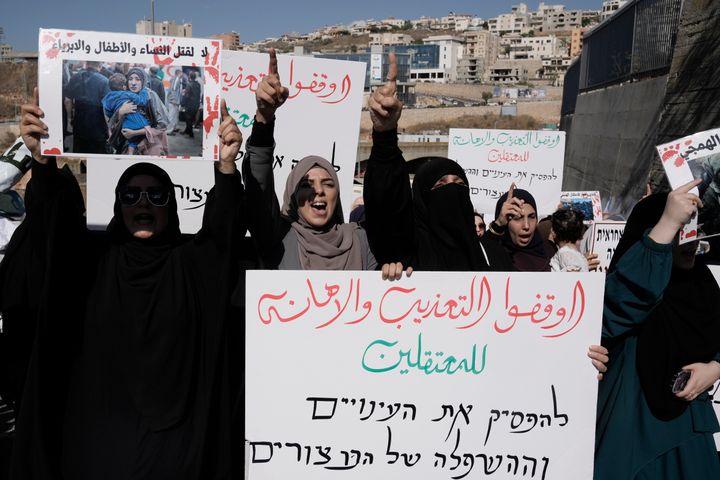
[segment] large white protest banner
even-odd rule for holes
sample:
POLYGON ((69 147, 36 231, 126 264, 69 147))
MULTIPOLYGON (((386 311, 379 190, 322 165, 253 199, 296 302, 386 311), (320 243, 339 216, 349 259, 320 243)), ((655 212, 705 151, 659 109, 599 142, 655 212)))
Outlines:
POLYGON ((624 232, 626 222, 614 221, 602 221, 600 222, 595 222, 593 226, 591 252, 597 254, 600 263, 596 271, 599 272, 607 273, 616 248, 624 232))
MULTIPOLYGON (((282 55, 277 58, 280 80, 289 90, 288 101, 276 112, 275 131, 276 143, 273 168, 276 192, 281 204, 286 181, 290 171, 299 160, 310 155, 318 155, 333 163, 340 182, 341 199, 346 220, 349 216, 352 200, 352 190, 357 151, 366 67, 365 63, 282 55)), ((222 51, 223 72, 221 80, 223 93, 231 115, 235 117, 245 140, 250 137, 256 107, 255 92, 261 80, 268 73, 269 55, 245 52, 222 51)))
POLYGON ((219 124, 220 92, 220 61, 221 41, 192 38, 71 30, 41 29, 39 33, 38 71, 39 77, 40 106, 45 114, 44 120, 49 126, 49 135, 42 139, 42 150, 45 155, 73 154, 80 156, 115 156, 143 152, 152 157, 218 160, 217 128, 219 124), (165 121, 170 121, 165 106, 168 101, 155 96, 164 93, 164 87, 158 87, 159 94, 152 89, 151 67, 169 71, 188 70, 184 85, 186 93, 195 92, 193 99, 198 104, 186 107, 188 112, 195 111, 202 106, 203 116, 202 128, 194 141, 168 140, 165 121), (128 141, 133 151, 113 150, 112 141, 108 141, 106 118, 111 118, 126 101, 135 104, 138 110, 123 117, 122 126, 127 132, 137 131, 128 141), (125 86, 107 80, 113 73, 125 77, 125 86), (65 137, 64 113, 72 130, 72 136, 65 137), (139 77, 135 83, 132 78, 133 71, 139 71, 139 77), (132 85, 138 85, 137 92, 132 85))
POLYGON ((339 475, 351 479, 475 478, 492 474, 493 478, 579 479, 592 478, 597 385, 596 372, 587 358, 587 348, 600 339, 604 277, 590 273, 417 273, 399 282, 382 281, 378 272, 252 271, 247 272, 246 309, 246 436, 249 443, 249 478, 253 480, 285 478, 336 479, 339 475))
POLYGON ((478 212, 494 215, 497 199, 507 192, 513 181, 518 188, 528 190, 536 199, 538 214, 550 214, 556 210, 562 186, 565 140, 565 132, 557 131, 549 131, 450 129, 449 138, 448 156, 459 163, 465 170, 470 186, 472 202, 478 212))
POLYGON ((701 179, 702 183, 697 187, 691 192, 699 195, 704 204, 697 214, 680 232, 680 244, 695 240, 699 237, 720 235, 720 129, 713 129, 684 137, 656 147, 670 184, 673 188, 677 188, 695 179, 701 179), (719 152, 713 152, 717 148, 719 152))
MULTIPOLYGON (((182 233, 196 233, 202 225, 202 218, 208 193, 214 184, 214 166, 212 162, 194 161, 153 160, 148 162, 157 165, 168 172, 174 184, 175 197, 178 205, 178 215, 182 233)), ((88 158, 87 163, 87 224, 90 229, 104 229, 113 216, 113 207, 115 199, 114 191, 119 178, 126 169, 138 161, 127 159, 117 159, 110 161, 104 159, 88 158)))

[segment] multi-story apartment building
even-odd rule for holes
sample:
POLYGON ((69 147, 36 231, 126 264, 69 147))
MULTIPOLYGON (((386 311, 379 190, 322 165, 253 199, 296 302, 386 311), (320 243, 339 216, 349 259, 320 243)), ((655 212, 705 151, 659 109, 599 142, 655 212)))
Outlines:
POLYGON ((154 23, 155 28, 153 33, 153 23, 151 20, 144 19, 136 22, 136 33, 144 35, 157 35, 183 37, 192 37, 192 24, 188 23, 178 24, 174 21, 162 21, 154 23))
POLYGON ((370 34, 369 46, 378 45, 409 45, 413 40, 412 36, 406 34, 398 33, 382 32, 384 33, 374 33, 370 34))
POLYGON ((542 58, 559 56, 562 52, 562 45, 556 36, 538 36, 536 37, 521 37, 512 39, 509 48, 509 58, 512 60, 525 60, 529 59, 536 60, 541 60, 542 58))
POLYGON ((458 63, 463 55, 463 38, 449 35, 440 35, 438 36, 431 36, 422 40, 426 44, 433 44, 439 46, 438 60, 439 64, 438 67, 443 74, 442 78, 437 78, 433 80, 440 83, 455 82, 457 79, 457 69, 458 63))
POLYGON ((380 22, 385 26, 389 27, 400 28, 404 27, 405 23, 405 19, 397 19, 394 17, 389 17, 385 19, 380 22))
POLYGON ((584 28, 577 28, 572 30, 571 37, 571 45, 569 53, 570 57, 576 57, 582 53, 583 35, 590 28, 586 27, 584 28))
POLYGON ((558 31, 568 31, 573 29, 582 27, 583 11, 581 10, 564 10, 562 11, 554 11, 545 15, 542 26, 543 33, 558 31))
POLYGON ((600 12, 600 20, 601 22, 605 20, 611 16, 619 9, 626 4, 628 0, 607 0, 602 3, 602 6, 600 12))
POLYGON ((500 40, 498 36, 486 30, 471 30, 464 33, 465 46, 463 54, 463 57, 477 57, 492 61, 497 58, 500 46, 500 40))
POLYGON ((233 31, 214 35, 210 35, 210 38, 218 39, 222 40, 223 44, 223 49, 230 50, 240 50, 241 46, 240 41, 240 36, 238 32, 233 31))
POLYGON ((530 32, 531 28, 530 15, 526 13, 510 13, 506 14, 502 14, 488 20, 488 30, 493 33, 498 35, 513 34, 526 34, 530 32))

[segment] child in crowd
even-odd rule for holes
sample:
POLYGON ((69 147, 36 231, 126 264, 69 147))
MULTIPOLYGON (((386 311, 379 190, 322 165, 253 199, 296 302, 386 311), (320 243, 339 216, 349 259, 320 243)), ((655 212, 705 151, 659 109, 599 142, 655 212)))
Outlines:
POLYGON ((564 208, 556 211, 552 216, 551 221, 552 225, 551 230, 551 236, 559 249, 552 258, 550 263, 552 271, 573 272, 588 272, 588 261, 578 248, 577 243, 583 236, 585 229, 583 213, 578 210, 570 208, 564 208))
MULTIPOLYGON (((105 115, 107 120, 125 103, 129 101, 140 107, 147 107, 149 102, 149 97, 147 89, 143 89, 138 93, 127 90, 127 79, 123 73, 116 73, 111 75, 108 81, 109 87, 111 91, 106 94, 102 101, 105 115)), ((150 122, 146 116, 139 110, 125 116, 122 123, 123 133, 128 140, 128 154, 134 154, 140 142, 145 136, 145 127, 150 126, 150 122)))

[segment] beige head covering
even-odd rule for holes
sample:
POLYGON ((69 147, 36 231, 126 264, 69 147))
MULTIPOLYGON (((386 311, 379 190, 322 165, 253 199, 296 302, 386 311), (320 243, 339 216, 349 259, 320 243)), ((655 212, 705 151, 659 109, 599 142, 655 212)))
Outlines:
POLYGON ((305 270, 362 270, 362 247, 356 236, 355 232, 359 228, 356 223, 344 224, 343 218, 338 178, 334 168, 327 160, 318 156, 308 156, 298 162, 288 177, 283 199, 282 214, 292 220, 291 226, 297 237, 300 263, 305 270), (338 191, 338 197, 334 211, 328 223, 319 229, 312 226, 303 218, 299 215, 296 196, 299 183, 308 173, 315 166, 321 167, 331 175, 338 191))

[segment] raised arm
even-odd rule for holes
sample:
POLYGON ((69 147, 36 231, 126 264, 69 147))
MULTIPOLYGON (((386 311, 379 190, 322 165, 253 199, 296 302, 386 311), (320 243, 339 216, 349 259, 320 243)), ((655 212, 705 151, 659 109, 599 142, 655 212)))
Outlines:
POLYGON ((397 127, 402 110, 402 103, 396 98, 397 86, 397 67, 395 53, 390 53, 389 58, 389 69, 386 83, 374 91, 368 101, 368 106, 373 125, 373 145, 364 180, 364 200, 366 216, 366 228, 371 249, 380 265, 400 262, 407 266, 411 266, 415 245, 412 197, 405 160, 398 146, 397 127))
POLYGON ((203 225, 198 238, 202 244, 205 239, 211 238, 219 252, 226 252, 234 245, 236 237, 244 235, 246 226, 244 202, 244 191, 239 173, 235 164, 242 142, 242 136, 233 117, 228 112, 224 99, 221 104, 221 123, 218 131, 219 139, 219 161, 216 165, 215 172, 215 185, 209 192, 203 216, 203 225))
POLYGON ((668 285, 672 268, 672 243, 679 230, 695 215, 703 202, 689 191, 699 184, 701 180, 695 180, 671 192, 668 196, 662 216, 650 232, 628 250, 618 262, 614 270, 608 274, 606 281, 603 326, 602 336, 606 339, 617 337, 624 334, 645 320, 654 306, 661 300, 663 291, 668 285))
POLYGON ((282 257, 282 240, 287 231, 287 223, 281 218, 280 207, 275 191, 273 170, 274 136, 274 128, 275 114, 288 98, 288 89, 282 85, 279 74, 276 54, 273 48, 269 50, 268 74, 263 78, 256 92, 256 102, 257 108, 251 134, 247 144, 242 169, 247 193, 248 211, 248 226, 259 254, 265 266, 272 268, 276 267, 282 257))

